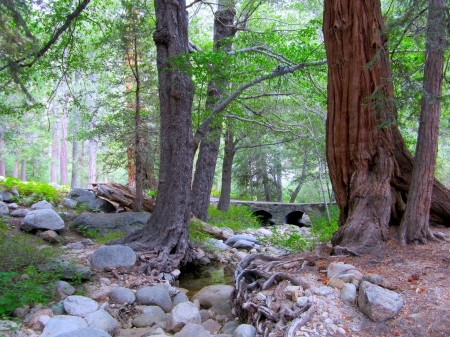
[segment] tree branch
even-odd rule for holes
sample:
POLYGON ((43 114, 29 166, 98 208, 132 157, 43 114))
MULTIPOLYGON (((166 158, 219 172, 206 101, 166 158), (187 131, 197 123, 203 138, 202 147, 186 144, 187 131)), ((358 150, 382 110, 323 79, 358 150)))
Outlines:
MULTIPOLYGON (((43 48, 38 51, 37 53, 29 55, 15 61, 16 64, 23 68, 28 67, 32 67, 51 47, 57 41, 61 34, 65 32, 70 26, 73 20, 77 18, 87 6, 90 2, 90 0, 83 0, 78 6, 73 13, 69 14, 66 19, 64 23, 56 32, 50 40, 45 44, 43 48), (23 65, 23 62, 34 56, 35 58, 30 62, 23 65)), ((1 68, 0 67, 0 71, 2 71, 9 67, 8 65, 1 68)))

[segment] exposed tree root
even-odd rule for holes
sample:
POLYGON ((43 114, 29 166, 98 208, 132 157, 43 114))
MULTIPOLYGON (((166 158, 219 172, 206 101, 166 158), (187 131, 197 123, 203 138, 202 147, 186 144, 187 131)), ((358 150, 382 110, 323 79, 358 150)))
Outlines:
POLYGON ((312 316, 315 313, 316 309, 315 307, 312 303, 311 305, 307 311, 298 318, 295 319, 291 324, 287 330, 284 335, 284 337, 294 337, 297 330, 299 328, 310 320, 312 316))

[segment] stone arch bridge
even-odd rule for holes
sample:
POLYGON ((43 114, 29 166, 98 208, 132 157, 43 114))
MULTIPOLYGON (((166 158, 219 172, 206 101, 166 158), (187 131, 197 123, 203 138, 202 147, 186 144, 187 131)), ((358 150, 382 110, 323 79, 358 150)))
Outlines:
MULTIPOLYGON (((251 201, 231 200, 231 204, 238 206, 245 205, 252 211, 255 216, 259 216, 262 222, 266 224, 292 224, 302 226, 306 225, 302 220, 303 215, 318 214, 325 214, 325 203, 302 203, 300 204, 277 202, 251 201)), ((217 201, 213 201, 210 203, 217 205, 217 201)))

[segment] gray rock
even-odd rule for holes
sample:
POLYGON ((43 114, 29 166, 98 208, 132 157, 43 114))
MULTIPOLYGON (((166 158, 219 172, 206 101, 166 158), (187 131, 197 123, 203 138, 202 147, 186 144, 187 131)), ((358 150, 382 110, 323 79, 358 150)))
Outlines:
POLYGON ((116 331, 118 327, 118 323, 107 311, 103 310, 98 310, 85 316, 85 319, 89 327, 99 329, 107 332, 112 335, 116 331))
POLYGON ((352 265, 343 263, 344 262, 336 262, 334 263, 330 263, 327 269, 327 277, 330 279, 336 276, 338 276, 344 274, 354 274, 356 278, 361 279, 362 275, 357 269, 357 268, 352 265))
POLYGON ((258 239, 251 235, 234 235, 225 242, 225 244, 229 246, 233 246, 236 242, 242 239, 242 240, 246 240, 257 244, 261 243, 258 240, 258 239))
POLYGON ((88 326, 87 322, 83 318, 74 316, 63 315, 59 315, 51 318, 47 323, 40 337, 54 337, 60 335, 64 333, 75 331, 83 328, 87 328, 88 326))
POLYGON ((198 309, 196 305, 191 302, 183 302, 174 307, 169 316, 167 324, 167 329, 170 331, 177 332, 181 330, 186 324, 190 323, 197 324, 201 324, 201 317, 198 309))
POLYGON ((54 209, 52 204, 44 200, 42 200, 38 202, 33 204, 30 208, 33 212, 33 210, 50 209, 54 209))
POLYGON ((27 231, 41 229, 49 230, 60 231, 64 229, 64 222, 58 214, 54 211, 50 209, 41 209, 28 212, 22 221, 20 229, 27 231))
POLYGON ((60 301, 52 306, 51 309, 54 315, 63 315, 65 313, 63 301, 60 301))
POLYGON ((355 303, 356 299, 356 286, 350 283, 345 283, 344 287, 341 290, 340 297, 343 302, 349 305, 353 305, 355 303))
POLYGON ((190 300, 188 298, 185 294, 181 292, 177 294, 172 298, 172 307, 174 307, 180 303, 186 302, 190 300))
POLYGON ((12 202, 14 201, 14 197, 19 195, 18 194, 17 192, 17 195, 10 190, 4 190, 0 192, 1 195, 3 200, 1 201, 8 202, 12 202))
POLYGON ((63 206, 67 207, 68 208, 74 209, 77 205, 77 201, 69 198, 63 198, 62 201, 63 206))
POLYGON ((69 314, 73 316, 86 316, 98 310, 99 304, 90 298, 82 296, 78 296, 74 295, 75 296, 70 296, 66 298, 63 302, 65 311, 69 314))
POLYGON ((84 231, 97 231, 101 236, 109 232, 119 232, 129 234, 144 226, 150 218, 151 214, 147 212, 123 212, 121 213, 106 213, 82 214, 75 219, 72 223, 72 227, 76 230, 82 229, 84 231))
POLYGON ((93 192, 89 191, 79 188, 75 188, 70 191, 68 195, 69 198, 76 201, 80 204, 84 204, 89 209, 102 211, 106 213, 115 212, 115 208, 112 204, 105 200, 97 197, 93 192))
POLYGON ((162 332, 160 328, 156 329, 152 328, 154 327, 139 328, 134 328, 136 327, 129 329, 119 329, 116 331, 115 336, 119 337, 141 337, 145 336, 158 337, 162 337, 166 336, 163 330, 162 332), (154 335, 159 332, 160 332, 160 335, 154 335))
POLYGON ((127 288, 123 287, 116 287, 109 293, 109 297, 113 303, 120 304, 133 304, 136 298, 135 295, 133 291, 127 288))
POLYGON ((229 303, 229 300, 219 300, 211 307, 208 309, 213 312, 217 315, 230 315, 231 313, 231 307, 229 303))
POLYGON ((90 268, 75 264, 74 262, 63 260, 56 258, 45 263, 37 265, 38 270, 42 272, 49 272, 59 274, 61 279, 68 280, 75 280, 79 279, 84 280, 88 280, 92 277, 92 273, 90 268))
POLYGON ((318 295, 327 296, 332 294, 333 293, 333 289, 330 287, 326 286, 322 286, 315 289, 314 288, 314 293, 318 295))
POLYGON ((89 327, 87 328, 83 328, 75 331, 63 333, 56 336, 54 337, 111 337, 111 335, 104 331, 96 328, 89 327))
POLYGON ((3 202, 3 198, 1 192, 0 193, 0 202, 3 202))
POLYGON ((256 335, 256 330, 252 325, 244 324, 240 324, 236 329, 233 334, 233 337, 255 337, 256 335))
POLYGON ((212 334, 214 334, 214 335, 218 333, 222 327, 219 323, 212 319, 208 319, 208 320, 202 323, 201 326, 202 326, 208 331, 212 334))
POLYGON ((13 211, 9 214, 13 217, 25 217, 29 212, 29 210, 27 209, 18 209, 13 211))
POLYGON ((11 203, 6 206, 11 210, 15 210, 18 209, 19 206, 15 203, 11 203))
POLYGON ((364 275, 363 276, 361 280, 362 281, 366 281, 376 285, 384 285, 385 283, 384 279, 381 276, 376 274, 369 273, 364 275))
POLYGON ((167 313, 171 311, 172 307, 172 301, 169 294, 167 290, 164 286, 158 285, 156 286, 150 286, 144 287, 138 290, 136 294, 136 300, 139 304, 150 305, 156 305, 160 307, 167 313))
POLYGON ((181 331, 175 334, 174 337, 194 337, 192 336, 199 337, 210 337, 211 335, 209 331, 208 331, 202 326, 201 325, 188 323, 183 327, 181 331))
POLYGON ((130 267, 134 266, 136 259, 136 255, 134 251, 129 247, 120 245, 114 245, 110 246, 103 246, 98 249, 93 253, 91 261, 91 265, 96 268, 102 269, 107 268, 130 267))
POLYGON ((298 297, 296 302, 297 306, 301 308, 306 306, 308 304, 309 300, 309 298, 305 296, 301 297, 298 297))
POLYGON ((73 286, 68 283, 64 281, 59 281, 55 283, 55 287, 56 291, 60 297, 61 299, 65 299, 68 296, 74 295, 76 291, 76 290, 73 286))
POLYGON ((364 281, 360 284, 358 296, 358 308, 373 321, 378 322, 384 321, 395 316, 401 309, 403 305, 403 298, 398 294, 366 281, 364 281))
POLYGON ((255 234, 256 236, 261 237, 271 236, 273 234, 272 231, 269 230, 264 228, 261 228, 257 230, 256 229, 255 234))
POLYGON ((212 285, 202 288, 198 293, 193 296, 193 300, 197 299, 200 303, 202 307, 207 309, 213 306, 217 302, 225 300, 229 300, 232 292, 233 292, 234 288, 233 286, 223 285, 212 285))
POLYGON ((216 239, 212 238, 208 238, 204 241, 207 243, 212 245, 212 246, 221 250, 225 250, 229 249, 229 246, 227 245, 221 240, 216 239))
POLYGON ((8 215, 9 213, 9 209, 7 205, 3 202, 0 201, 0 217, 5 216, 3 215, 8 215))
POLYGON ((51 230, 47 230, 38 234, 44 240, 51 243, 58 243, 60 242, 60 238, 58 234, 55 231, 51 230))
POLYGON ((220 331, 220 333, 225 334, 233 335, 234 332, 239 325, 240 324, 238 320, 235 320, 225 323, 220 331))
POLYGON ((233 248, 241 249, 245 249, 249 250, 255 247, 255 243, 249 241, 244 239, 240 239, 234 243, 233 248))
POLYGON ((142 314, 134 318, 132 322, 133 326, 138 328, 143 327, 153 326, 163 328, 161 329, 166 329, 167 316, 161 308, 157 306, 149 306, 142 309, 142 314))
POLYGON ((198 312, 200 312, 200 317, 201 315, 202 322, 204 322, 210 319, 211 317, 210 312, 208 310, 202 309, 198 312))

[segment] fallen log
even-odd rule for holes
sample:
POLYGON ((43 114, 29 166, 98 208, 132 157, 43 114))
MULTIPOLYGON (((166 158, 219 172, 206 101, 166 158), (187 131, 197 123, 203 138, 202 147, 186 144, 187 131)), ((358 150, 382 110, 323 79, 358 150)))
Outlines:
MULTIPOLYGON (((119 211, 121 206, 126 210, 132 210, 134 205, 135 200, 136 192, 134 188, 127 185, 120 184, 116 183, 98 183, 94 185, 94 192, 97 196, 106 200, 112 203, 116 207, 116 211, 119 211)), ((144 193, 142 195, 142 210, 151 213, 153 213, 154 208, 156 200, 144 193)))

